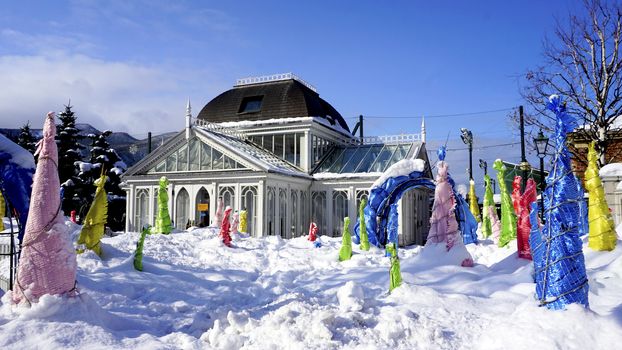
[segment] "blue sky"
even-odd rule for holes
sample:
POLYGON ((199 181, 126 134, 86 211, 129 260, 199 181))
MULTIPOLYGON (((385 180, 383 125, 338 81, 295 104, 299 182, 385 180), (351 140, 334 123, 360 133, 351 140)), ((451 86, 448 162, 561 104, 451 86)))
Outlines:
MULTIPOLYGON (((425 115, 430 144, 444 143, 449 134, 449 147, 459 148, 459 127, 468 127, 473 131, 477 145, 490 145, 519 141, 516 132, 512 130, 505 111, 468 116, 436 118, 432 116, 513 108, 523 103, 518 92, 520 74, 540 63, 543 36, 552 34, 555 16, 562 18, 581 7, 580 1, 311 1, 12 1, 0 0, 0 83, 3 87, 0 97, 0 127, 18 127, 28 119, 35 125, 48 110, 60 111, 70 97, 80 122, 88 122, 101 129, 122 130, 143 138, 149 130, 156 132, 177 130, 182 127, 186 98, 190 98, 196 114, 204 104, 221 92, 231 87, 237 78, 292 71, 318 88, 319 94, 339 110, 352 126, 357 115, 367 115, 365 133, 378 135, 419 132, 420 116, 425 115), (379 117, 414 117, 401 119, 370 118, 379 117)), ((511 161, 519 160, 519 148, 498 149, 490 146, 473 158, 502 156, 511 161)))

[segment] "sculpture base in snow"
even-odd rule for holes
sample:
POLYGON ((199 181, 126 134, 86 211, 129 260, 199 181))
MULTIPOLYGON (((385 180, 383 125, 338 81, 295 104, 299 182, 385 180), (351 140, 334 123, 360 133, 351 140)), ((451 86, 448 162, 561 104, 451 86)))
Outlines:
POLYGON ((419 266, 438 266, 449 265, 471 267, 474 265, 471 255, 466 248, 462 240, 457 240, 452 247, 448 251, 445 242, 437 243, 427 243, 420 253, 414 258, 413 264, 419 266))

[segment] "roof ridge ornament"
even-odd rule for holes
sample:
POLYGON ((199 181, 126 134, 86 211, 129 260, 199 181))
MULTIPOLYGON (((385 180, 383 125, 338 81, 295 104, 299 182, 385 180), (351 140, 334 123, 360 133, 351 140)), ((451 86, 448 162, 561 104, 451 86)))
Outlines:
POLYGON ((317 89, 312 85, 291 72, 287 73, 284 73, 269 75, 250 77, 242 78, 236 80, 234 87, 251 85, 269 82, 290 80, 292 79, 297 81, 306 87, 313 91, 317 93, 317 89))

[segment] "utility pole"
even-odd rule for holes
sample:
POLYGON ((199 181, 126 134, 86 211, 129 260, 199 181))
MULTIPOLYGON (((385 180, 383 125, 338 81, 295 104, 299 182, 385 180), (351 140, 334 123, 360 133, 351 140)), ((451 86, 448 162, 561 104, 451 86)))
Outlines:
POLYGON ((150 132, 148 132, 148 142, 147 140, 148 146, 147 144, 148 148, 147 152, 149 155, 152 151, 152 133, 150 132))

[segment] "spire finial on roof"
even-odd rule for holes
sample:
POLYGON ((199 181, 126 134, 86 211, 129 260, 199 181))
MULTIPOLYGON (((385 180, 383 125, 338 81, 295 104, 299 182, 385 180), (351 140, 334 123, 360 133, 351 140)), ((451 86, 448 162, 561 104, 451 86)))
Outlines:
POLYGON ((189 97, 188 97, 186 109, 186 117, 185 115, 186 123, 186 139, 189 139, 191 135, 190 131, 192 123, 191 122, 192 117, 190 100, 189 97))
POLYGON ((426 136, 425 121, 424 116, 422 116, 421 131, 421 141, 424 143, 426 143, 426 136))

